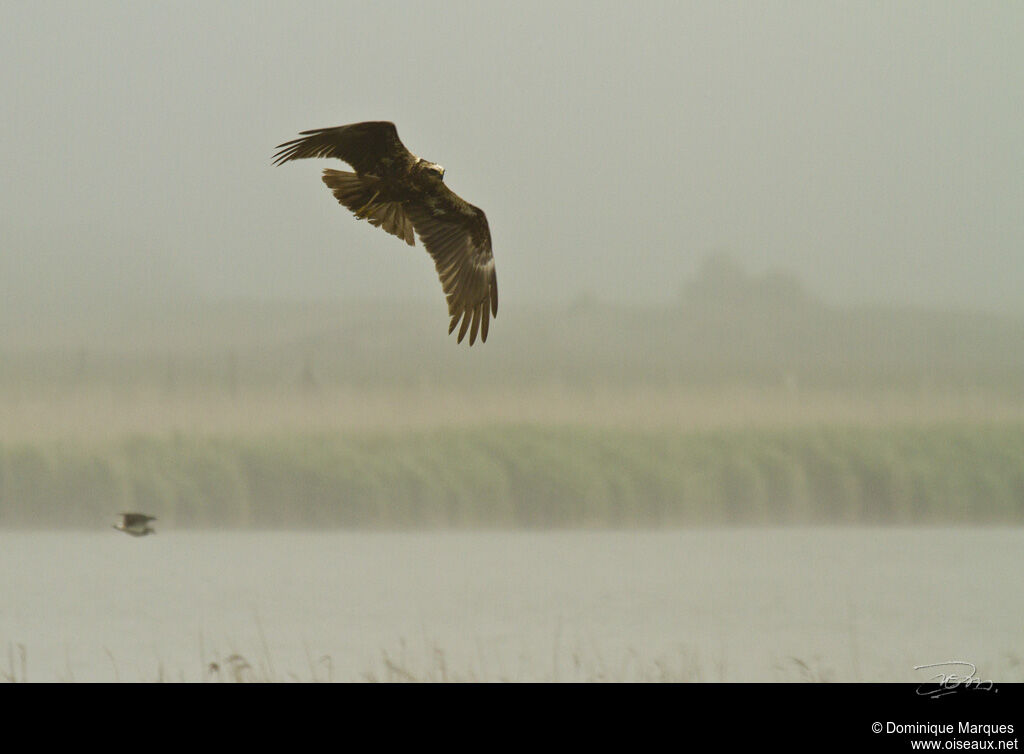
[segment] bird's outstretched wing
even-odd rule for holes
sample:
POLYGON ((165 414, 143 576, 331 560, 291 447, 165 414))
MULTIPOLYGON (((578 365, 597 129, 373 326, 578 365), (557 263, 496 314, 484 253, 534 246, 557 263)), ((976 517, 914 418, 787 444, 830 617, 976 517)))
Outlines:
POLYGON ((274 164, 279 165, 291 160, 309 158, 337 158, 349 163, 358 173, 380 175, 383 168, 401 163, 413 162, 416 158, 407 150, 399 139, 395 125, 390 122, 365 122, 348 125, 300 132, 303 137, 279 145, 274 156, 274 164))
POLYGON ((483 342, 487 339, 490 316, 496 315, 498 307, 498 291, 488 223, 484 211, 464 201, 442 183, 438 183, 435 190, 421 199, 406 203, 405 210, 425 247, 433 259, 447 299, 450 321, 449 334, 461 323, 458 338, 459 343, 469 331, 471 346, 479 333, 483 342))

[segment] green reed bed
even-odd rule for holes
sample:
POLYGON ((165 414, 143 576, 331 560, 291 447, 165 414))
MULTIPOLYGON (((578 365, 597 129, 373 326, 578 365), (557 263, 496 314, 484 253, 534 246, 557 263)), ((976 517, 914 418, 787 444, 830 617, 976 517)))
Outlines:
POLYGON ((709 524, 1024 522, 1024 424, 950 424, 930 427, 738 429, 688 432, 506 426, 385 434, 300 434, 252 438, 184 436, 136 437, 115 441, 34 442, 0 445, 0 525, 94 527, 121 510, 142 510, 158 516, 162 526, 423 528, 436 527, 599 527, 709 524))

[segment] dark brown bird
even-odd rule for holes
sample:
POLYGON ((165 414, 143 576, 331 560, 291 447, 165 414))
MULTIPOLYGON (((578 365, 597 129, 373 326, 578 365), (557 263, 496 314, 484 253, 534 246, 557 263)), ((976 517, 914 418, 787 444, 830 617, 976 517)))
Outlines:
POLYGON ((148 515, 137 513, 121 513, 121 521, 113 525, 114 528, 136 537, 146 536, 148 534, 156 534, 155 530, 149 524, 157 518, 148 515))
POLYGON ((433 259, 447 300, 450 319, 449 334, 460 324, 458 342, 469 332, 469 344, 473 345, 479 332, 482 342, 487 340, 490 316, 497 316, 498 294, 489 227, 484 212, 460 198, 443 183, 444 167, 415 156, 400 142, 395 125, 390 122, 364 122, 336 127, 301 132, 301 138, 279 145, 273 163, 279 165, 290 160, 317 157, 342 159, 355 169, 355 173, 325 168, 322 179, 340 203, 357 216, 415 246, 414 229, 433 259))

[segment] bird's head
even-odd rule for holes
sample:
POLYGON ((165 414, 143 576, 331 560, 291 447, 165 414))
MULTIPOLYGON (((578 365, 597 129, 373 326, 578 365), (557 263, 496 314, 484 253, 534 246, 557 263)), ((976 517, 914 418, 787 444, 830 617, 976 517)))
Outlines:
POLYGON ((435 175, 439 181, 443 181, 445 171, 444 167, 438 164, 427 161, 421 158, 420 161, 421 166, 429 173, 435 175))

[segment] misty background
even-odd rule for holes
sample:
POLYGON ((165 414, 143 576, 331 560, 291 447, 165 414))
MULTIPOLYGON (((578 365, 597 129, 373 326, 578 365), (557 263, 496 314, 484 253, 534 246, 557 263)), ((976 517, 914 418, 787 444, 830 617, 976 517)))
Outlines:
MULTIPOLYGON (((583 295, 632 304, 672 301, 708 251, 726 250, 750 270, 791 269, 826 300, 844 303, 906 303, 1023 314, 1024 154, 1019 125, 1024 103, 1023 9, 1015 3, 790 3, 774 7, 750 3, 376 3, 6 2, 0 34, 0 93, 7 113, 0 141, 3 308, 6 318, 24 311, 69 319, 100 303, 212 300, 237 297, 301 300, 372 297, 382 318, 389 301, 443 299, 429 258, 350 218, 318 180, 326 160, 271 167, 273 148, 302 130, 372 119, 392 119, 409 149, 446 166, 448 186, 487 212, 493 236, 505 315, 538 304, 565 304, 583 295)), ((500 319, 493 337, 510 335, 500 319)))
POLYGON ((0 523, 88 526, 111 511, 138 508, 178 525, 597 526, 705 523, 1024 521, 1024 304, 1024 156, 1019 125, 1024 106, 1023 9, 1010 3, 789 4, 717 3, 148 3, 2 3, 0 94, 7 110, 0 151, 0 523), (392 119, 410 150, 445 166, 448 186, 489 215, 502 303, 487 343, 466 349, 447 335, 445 301, 429 255, 351 218, 318 180, 329 160, 270 165, 275 146, 304 130, 371 119, 392 119))

